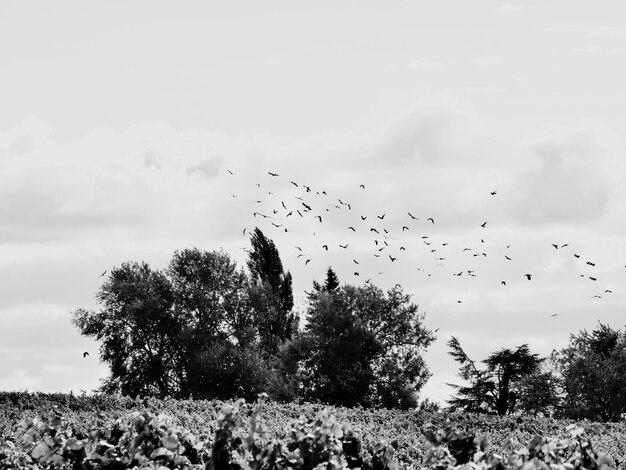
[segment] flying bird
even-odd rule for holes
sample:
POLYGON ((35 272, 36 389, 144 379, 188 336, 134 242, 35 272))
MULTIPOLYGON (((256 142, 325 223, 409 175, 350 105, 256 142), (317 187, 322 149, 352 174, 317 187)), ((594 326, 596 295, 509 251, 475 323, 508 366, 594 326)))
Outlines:
POLYGON ((385 213, 380 216, 378 215, 377 214, 377 218, 382 219, 380 220, 384 219, 384 218, 386 214, 385 213))
POLYGON ((597 278, 589 276, 589 279, 593 281, 597 281, 597 278))
POLYGON ((402 231, 408 230, 410 229, 406 226, 403 226, 402 229, 402 231))
POLYGON ((428 218, 427 221, 430 221, 434 224, 435 223, 433 218, 428 218))
POLYGON ((496 195, 497 191, 495 190, 493 191, 491 191, 490 194, 492 195, 496 195))
POLYGON ((355 264, 359 264, 359 262, 358 261, 353 259, 353 261, 355 264))
POLYGON ((316 216, 315 217, 319 219, 320 223, 322 222, 322 217, 318 215, 316 216))
POLYGON ((243 231, 243 236, 245 236, 247 228, 244 228, 243 231))
POLYGON ((328 245, 324 245, 321 247, 325 248, 326 251, 328 251, 328 245))
POLYGON ((305 187, 306 191, 307 192, 311 192, 311 188, 309 186, 305 185, 302 185, 305 187))
POLYGON ((480 225, 480 226, 484 228, 486 226, 487 222, 486 220, 485 222, 480 225))
POLYGON ((89 352, 86 352, 86 350, 83 354, 83 358, 87 357, 88 355, 89 357, 89 352))
POLYGON ((272 222, 272 225, 278 228, 279 228, 283 225, 277 224, 272 222))
POLYGON ((414 220, 418 220, 420 219, 414 216, 409 212, 408 215, 414 220))
POLYGON ((533 275, 530 274, 524 274, 524 275, 529 281, 531 280, 531 276, 533 275))
POLYGON ((458 273, 453 273, 454 276, 461 276, 463 273, 463 271, 462 271, 458 273))
POLYGON ((290 183, 297 187, 298 187, 298 184, 296 182, 292 181, 290 181, 290 183))
POLYGON ((509 256, 505 255, 505 257, 507 260, 511 260, 511 258, 509 256))
POLYGON ((575 254, 574 252, 574 257, 579 258, 580 258, 580 255, 579 254, 575 254))
POLYGON ((612 293, 612 291, 608 289, 607 289, 603 292, 606 293, 612 293))
POLYGON ((351 230, 354 232, 356 231, 354 227, 350 226, 347 228, 351 230))
POLYGON ((309 210, 312 210, 310 206, 303 202, 301 203, 307 210, 311 211, 309 210))
POLYGON ((365 186, 362 184, 361 183, 359 187, 363 189, 365 189, 365 186))
POLYGON ((236 174, 230 170, 227 170, 229 174, 230 173, 232 175, 236 174))
POLYGON ((389 257, 393 263, 397 258, 396 257, 392 257, 390 254, 389 257))
POLYGON ((588 265, 595 266, 596 264, 592 262, 588 261, 585 263, 588 265))
POLYGON ((305 261, 305 265, 307 265, 311 260, 312 259, 308 259, 305 261))
POLYGON ((554 314, 552 314, 551 317, 555 317, 561 314, 556 313, 554 314))
POLYGON ((506 286, 506 281, 502 280, 504 281, 501 281, 501 284, 506 286))
POLYGON ((107 270, 106 270, 99 276, 102 277, 107 273, 107 270))
POLYGON ((359 276, 359 272, 354 272, 355 277, 356 276, 359 276))
POLYGON ((275 177, 279 176, 278 174, 274 173, 268 171, 268 174, 275 177))
POLYGON ((378 234, 379 232, 374 228, 370 228, 370 231, 372 231, 378 234))
POLYGON ((347 249, 347 248, 349 244, 347 244, 343 245, 339 244, 339 247, 346 249, 347 249))
POLYGON ((360 216, 361 218, 361 220, 366 220, 367 218, 367 216, 360 216))
POLYGON ((558 245, 553 243, 552 246, 556 249, 560 248, 559 247, 558 245))
POLYGON ((295 246, 295 248, 302 252, 302 248, 299 246, 295 246))

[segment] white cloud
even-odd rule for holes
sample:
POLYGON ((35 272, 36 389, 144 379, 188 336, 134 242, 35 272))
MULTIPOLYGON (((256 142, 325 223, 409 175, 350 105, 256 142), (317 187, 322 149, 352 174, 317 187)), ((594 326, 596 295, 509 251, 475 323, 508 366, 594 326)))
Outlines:
POLYGON ((444 66, 444 62, 430 61, 419 59, 414 59, 409 62, 409 68, 416 70, 422 70, 435 69, 444 66))
POLYGON ((494 11, 501 13, 515 13, 535 8, 536 7, 532 5, 514 4, 508 4, 506 5, 502 5, 494 8, 494 11))
POLYGON ((484 66, 493 65, 501 62, 503 58, 502 56, 498 55, 489 55, 491 56, 487 56, 475 59, 475 60, 471 62, 476 65, 480 65, 484 66))

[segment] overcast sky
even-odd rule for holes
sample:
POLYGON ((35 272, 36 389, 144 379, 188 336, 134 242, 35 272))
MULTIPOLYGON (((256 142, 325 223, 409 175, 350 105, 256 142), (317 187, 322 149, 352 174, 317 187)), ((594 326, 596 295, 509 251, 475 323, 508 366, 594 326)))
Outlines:
POLYGON ((497 349, 529 343, 531 350, 544 356, 568 343, 569 334, 604 323, 623 329, 626 303, 626 92, 626 7, 622 2, 544 1, 334 2, 174 2, 0 1, 0 390, 91 391, 108 372, 98 361, 98 343, 80 336, 70 322, 71 312, 78 307, 93 308, 102 273, 126 261, 146 261, 154 268, 164 268, 176 249, 226 250, 243 267, 249 242, 243 231, 259 226, 277 245, 285 267, 293 273, 295 293, 301 295, 332 266, 344 283, 361 284, 368 280, 385 289, 399 283, 410 294, 438 338, 425 355, 433 375, 421 395, 442 403, 452 391, 444 384, 457 381, 458 365, 449 357, 446 342, 454 334, 472 359, 480 360, 497 349))

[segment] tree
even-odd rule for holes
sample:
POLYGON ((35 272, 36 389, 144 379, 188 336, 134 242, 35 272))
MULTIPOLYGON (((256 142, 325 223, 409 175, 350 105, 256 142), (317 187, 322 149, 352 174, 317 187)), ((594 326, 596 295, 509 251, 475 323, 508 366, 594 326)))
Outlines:
POLYGON ((72 323, 85 335, 94 337, 102 342, 100 349, 100 359, 110 364, 111 376, 104 381, 102 388, 106 393, 118 390, 123 394, 132 396, 156 394, 162 396, 179 394, 184 387, 184 374, 181 368, 181 358, 177 346, 177 337, 181 324, 172 309, 174 298, 170 281, 162 272, 152 270, 147 263, 130 262, 112 270, 97 294, 97 299, 103 308, 98 312, 79 309, 73 313, 72 323))
POLYGON ((422 326, 423 315, 417 314, 417 306, 397 287, 384 294, 382 290, 372 285, 361 287, 345 285, 311 295, 307 321, 307 325, 297 348, 300 354, 299 368, 304 399, 318 400, 335 405, 398 408, 409 408, 417 405, 417 394, 430 375, 420 353, 434 341, 433 334, 422 326))
POLYGON ((293 304, 292 277, 289 272, 284 272, 279 253, 272 240, 266 238, 260 229, 255 228, 251 236, 252 249, 249 253, 249 258, 247 263, 254 285, 250 290, 256 325, 260 339, 262 349, 272 355, 276 354, 280 345, 292 337, 297 320, 292 312, 293 304))
POLYGON ((609 421, 618 421, 626 411, 626 333, 599 322, 599 326, 590 333, 582 329, 577 335, 571 334, 569 345, 560 351, 555 351, 552 357, 557 369, 563 393, 563 401, 560 414, 567 418, 609 421))
POLYGON ((101 359, 111 365, 111 377, 102 385, 105 392, 119 391, 124 395, 195 396, 225 398, 224 394, 239 392, 252 397, 261 387, 267 365, 260 358, 258 336, 250 300, 250 283, 247 275, 225 252, 205 252, 195 248, 175 252, 165 272, 152 270, 146 263, 124 263, 121 268, 114 268, 97 295, 100 311, 76 310, 72 320, 84 335, 93 336, 102 341, 100 349, 101 359))
POLYGON ((527 344, 523 344, 514 350, 504 349, 489 355, 487 359, 481 361, 487 366, 482 371, 478 369, 475 362, 470 359, 462 348, 457 338, 452 336, 447 345, 452 349, 449 353, 455 360, 461 364, 459 376, 470 383, 469 387, 452 384, 447 384, 457 389, 458 395, 448 401, 453 410, 460 409, 472 412, 494 412, 500 415, 504 415, 515 410, 519 397, 515 386, 522 379, 538 372, 541 364, 545 359, 539 358, 537 354, 531 354, 527 344))

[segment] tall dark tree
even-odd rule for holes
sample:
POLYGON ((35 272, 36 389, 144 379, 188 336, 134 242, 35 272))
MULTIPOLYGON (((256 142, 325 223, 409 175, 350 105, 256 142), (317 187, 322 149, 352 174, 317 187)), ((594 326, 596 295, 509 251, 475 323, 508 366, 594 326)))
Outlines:
POLYGON ((541 364, 544 360, 537 355, 531 353, 527 344, 523 344, 514 350, 504 349, 491 354, 482 362, 486 365, 485 369, 479 370, 475 362, 468 357, 456 337, 451 337, 447 345, 452 349, 449 353, 455 360, 461 364, 459 376, 471 384, 467 386, 448 384, 457 390, 458 395, 448 400, 451 408, 474 412, 494 412, 500 415, 504 415, 515 410, 518 398, 518 393, 515 389, 515 385, 522 379, 538 372, 541 364))
POLYGON ((142 395, 179 395, 184 388, 185 376, 178 347, 178 336, 182 324, 173 311, 174 297, 171 283, 164 273, 151 269, 147 263, 128 262, 112 270, 97 294, 97 299, 102 308, 99 312, 77 309, 73 314, 72 322, 84 335, 93 337, 102 342, 100 349, 100 359, 110 366, 111 374, 104 382, 102 388, 105 392, 119 391, 123 394, 131 396, 142 395))
POLYGON ((607 325, 601 323, 590 333, 584 330, 575 335, 570 335, 570 342, 563 350, 553 353, 553 360, 557 369, 563 393, 563 401, 560 413, 566 418, 608 421, 618 421, 626 411, 626 332, 614 329, 607 325))
POLYGON ((385 293, 373 285, 362 287, 344 285, 312 296, 305 330, 301 337, 298 351, 300 355, 301 387, 305 399, 318 400, 336 405, 399 408, 409 408, 417 405, 417 394, 429 376, 428 370, 422 358, 422 352, 435 338, 422 324, 423 316, 417 313, 417 306, 397 287, 385 293))
POLYGON ((333 271, 331 267, 328 267, 324 284, 320 285, 317 281, 313 281, 313 290, 309 296, 314 296, 322 292, 328 292, 330 293, 335 292, 338 287, 340 287, 340 282, 337 274, 333 271))
POLYGON ((294 303, 292 285, 292 275, 288 272, 284 272, 279 253, 274 243, 263 234, 257 226, 251 236, 252 248, 250 252, 247 264, 253 281, 255 285, 250 291, 255 320, 262 347, 268 353, 275 355, 281 344, 290 339, 293 335, 297 319, 292 311, 294 303))

